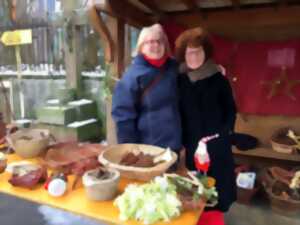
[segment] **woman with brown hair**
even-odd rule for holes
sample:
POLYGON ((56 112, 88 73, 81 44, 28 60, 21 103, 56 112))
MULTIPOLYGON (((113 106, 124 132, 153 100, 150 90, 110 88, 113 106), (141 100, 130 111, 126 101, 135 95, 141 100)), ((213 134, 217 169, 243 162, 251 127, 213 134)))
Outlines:
POLYGON ((224 224, 223 212, 227 211, 232 203, 236 200, 236 191, 234 169, 234 163, 231 148, 230 135, 233 130, 236 117, 236 108, 229 81, 219 72, 220 68, 216 65, 212 59, 213 49, 208 37, 206 31, 200 28, 185 31, 180 35, 176 41, 176 53, 177 59, 180 64, 179 70, 180 74, 178 78, 181 118, 182 120, 183 144, 186 149, 186 165, 189 170, 195 170, 194 155, 196 149, 199 141, 204 137, 219 133, 219 137, 207 143, 208 153, 211 161, 208 175, 216 178, 216 187, 219 194, 218 205, 213 208, 206 208, 204 212, 199 220, 198 225, 206 224, 220 225, 224 224))

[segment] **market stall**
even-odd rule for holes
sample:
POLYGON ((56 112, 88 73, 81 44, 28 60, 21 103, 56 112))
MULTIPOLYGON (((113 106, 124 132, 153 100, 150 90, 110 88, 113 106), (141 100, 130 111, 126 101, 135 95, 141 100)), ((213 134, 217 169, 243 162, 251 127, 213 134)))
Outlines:
MULTIPOLYGON (((213 1, 207 0, 200 1, 192 0, 161 1, 133 0, 122 1, 114 0, 93 0, 88 2, 87 7, 79 10, 75 1, 63 1, 63 19, 52 22, 64 24, 67 36, 65 41, 69 44, 65 47, 66 78, 69 86, 75 89, 78 96, 82 95, 80 40, 80 25, 90 23, 93 27, 95 33, 99 34, 101 44, 105 51, 105 59, 107 64, 111 66, 113 79, 120 77, 131 58, 131 53, 127 45, 126 26, 130 25, 139 28, 158 22, 163 24, 171 44, 182 31, 188 28, 203 26, 211 33, 211 37, 216 49, 216 61, 225 67, 237 102, 239 115, 236 125, 236 131, 256 137, 258 145, 250 149, 242 150, 235 147, 233 151, 237 163, 248 164, 260 169, 266 167, 281 166, 294 172, 300 161, 299 154, 299 143, 293 142, 277 151, 271 146, 272 137, 280 128, 291 127, 298 137, 300 109, 299 98, 300 94, 299 65, 299 28, 300 24, 299 9, 299 1, 291 0, 243 0, 233 1, 217 0, 213 1)), ((49 196, 42 186, 33 190, 25 190, 11 186, 7 181, 9 174, 0 174, 0 190, 5 193, 41 203, 49 204, 53 206, 113 223, 119 223, 117 209, 113 206, 112 201, 106 202, 93 203, 84 198, 84 191, 82 186, 60 198, 54 198, 49 196)), ((180 224, 194 224, 198 216, 198 212, 186 212, 172 222, 180 224)), ((280 205, 284 209, 289 202, 296 200, 299 204, 299 196, 286 195, 282 190, 276 194, 285 201, 280 205)), ((112 143, 116 140, 112 137, 115 132, 112 124, 108 123, 106 132, 108 142, 112 143)), ((123 190, 130 181, 122 178, 120 184, 119 191, 123 190)), ((18 160, 15 156, 10 155, 8 161, 18 160)), ((107 116, 110 123, 110 111, 108 106, 107 116)), ((14 21, 18 23, 18 18, 14 17, 14 21)))

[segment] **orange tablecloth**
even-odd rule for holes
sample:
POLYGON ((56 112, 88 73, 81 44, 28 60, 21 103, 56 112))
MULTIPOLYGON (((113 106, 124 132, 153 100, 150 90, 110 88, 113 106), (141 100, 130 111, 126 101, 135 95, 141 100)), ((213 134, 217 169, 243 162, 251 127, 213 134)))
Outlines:
MULTIPOLYGON (((17 187, 13 187, 8 181, 10 174, 4 173, 0 175, 0 192, 22 198, 24 199, 42 204, 45 204, 68 211, 79 214, 99 220, 105 223, 114 224, 135 225, 139 225, 143 224, 136 221, 128 221, 124 222, 119 220, 119 213, 118 209, 113 205, 113 201, 94 202, 87 199, 85 195, 85 191, 83 187, 79 185, 79 187, 73 191, 71 191, 72 182, 74 178, 71 177, 69 180, 67 193, 63 196, 58 198, 52 197, 47 192, 42 185, 33 190, 26 189, 17 187)), ((196 224, 198 217, 198 212, 185 212, 179 217, 174 219, 168 223, 161 222, 154 225, 162 225, 166 224, 179 225, 192 225, 196 224)), ((120 194, 122 192, 128 183, 136 182, 135 181, 124 179, 122 177, 119 187, 120 194)), ((8 163, 22 160, 18 156, 14 155, 10 155, 8 158, 8 163)), ((39 162, 39 159, 26 160, 25 161, 39 162)))

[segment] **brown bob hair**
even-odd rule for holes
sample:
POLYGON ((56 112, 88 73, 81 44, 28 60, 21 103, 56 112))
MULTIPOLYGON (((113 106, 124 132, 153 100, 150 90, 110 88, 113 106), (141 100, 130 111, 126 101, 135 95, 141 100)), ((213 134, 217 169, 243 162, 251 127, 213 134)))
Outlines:
POLYGON ((207 31, 200 27, 196 28, 195 28, 184 31, 176 40, 175 45, 175 55, 178 62, 184 62, 185 60, 185 55, 186 49, 187 47, 191 47, 196 48, 202 46, 205 53, 205 61, 211 57, 213 53, 213 47, 209 39, 209 35, 208 35, 207 31))

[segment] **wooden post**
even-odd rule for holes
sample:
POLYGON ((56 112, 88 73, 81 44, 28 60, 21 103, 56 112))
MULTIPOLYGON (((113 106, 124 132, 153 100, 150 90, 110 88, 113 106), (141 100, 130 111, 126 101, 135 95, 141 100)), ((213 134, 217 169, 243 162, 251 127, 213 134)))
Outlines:
POLYGON ((69 88, 73 88, 77 90, 76 91, 77 96, 81 96, 82 92, 81 71, 82 58, 80 48, 80 31, 79 26, 70 25, 73 27, 67 32, 72 32, 71 36, 65 35, 67 36, 65 41, 64 48, 65 53, 64 58, 65 58, 66 76, 67 85, 69 88))
POLYGON ((114 59, 114 51, 113 53, 114 46, 114 42, 112 39, 110 32, 106 23, 102 15, 100 15, 95 6, 91 5, 88 11, 89 20, 93 28, 98 34, 100 36, 100 40, 102 47, 104 50, 105 59, 106 63, 111 63, 114 59))
POLYGON ((124 68, 126 68, 129 64, 130 66, 131 60, 132 51, 131 40, 131 29, 129 25, 126 25, 125 28, 125 44, 124 48, 125 46, 124 53, 124 68))
POLYGON ((114 58, 112 64, 112 74, 118 76, 116 77, 121 77, 122 74, 124 70, 124 62, 125 62, 124 58, 125 54, 124 55, 125 49, 125 22, 121 19, 116 19, 118 18, 108 16, 107 21, 107 27, 109 28, 114 45, 113 52, 114 50, 114 58))
MULTIPOLYGON (((125 23, 123 20, 108 16, 107 21, 107 27, 109 28, 110 32, 113 42, 114 47, 113 50, 113 54, 114 56, 111 69, 112 74, 108 74, 114 76, 121 77, 122 74, 124 70, 125 56, 125 23)), ((112 100, 109 96, 107 99, 107 103, 106 108, 107 106, 106 118, 107 116, 106 123, 106 137, 108 144, 116 144, 117 142, 115 125, 111 116, 111 106, 112 100)))
POLYGON ((74 24, 74 21, 72 21, 72 15, 74 12, 73 10, 79 5, 78 1, 69 1, 66 0, 62 1, 64 10, 65 26, 64 25, 65 31, 64 56, 65 60, 66 74, 67 87, 76 89, 76 94, 80 97, 82 93, 81 70, 82 59, 81 49, 80 51, 81 46, 80 41, 80 27, 74 24))

